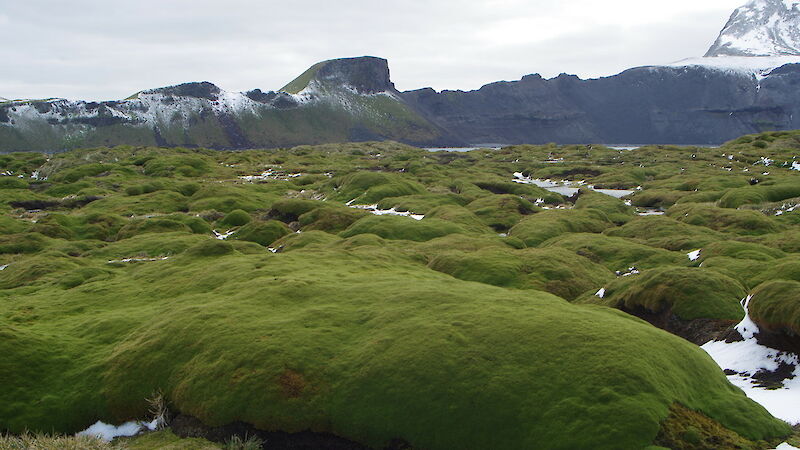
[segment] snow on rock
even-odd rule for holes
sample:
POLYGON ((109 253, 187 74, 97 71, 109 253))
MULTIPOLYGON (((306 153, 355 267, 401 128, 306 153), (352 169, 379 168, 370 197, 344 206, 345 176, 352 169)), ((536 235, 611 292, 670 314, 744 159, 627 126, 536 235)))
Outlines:
POLYGON ((795 170, 800 171, 800 162, 796 161, 795 161, 793 162, 792 163, 791 170, 795 170))
POLYGON ((795 354, 778 351, 759 344, 755 336, 759 331, 757 325, 751 320, 748 310, 749 303, 752 297, 748 296, 743 302, 746 317, 735 327, 745 340, 739 342, 711 341, 701 346, 722 369, 735 373, 728 376, 730 382, 743 390, 746 395, 766 408, 771 414, 792 424, 800 423, 800 358, 795 354), (771 372, 777 371, 782 364, 795 367, 792 376, 783 381, 783 387, 776 389, 769 389, 759 386, 760 382, 753 377, 756 373, 764 371, 771 372))
POLYGON ((800 11, 798 7, 800 0, 750 0, 744 5, 736 9, 705 56, 709 57, 728 56, 761 56, 800 55, 800 11))
POLYGON ((701 250, 697 250, 687 253, 687 257, 688 257, 690 261, 696 261, 700 256, 701 250))
POLYGON ((130 421, 118 426, 111 425, 98 421, 87 429, 77 433, 77 436, 92 436, 97 437, 105 441, 110 441, 117 437, 126 437, 133 436, 145 430, 154 431, 158 426, 158 420, 154 420, 149 422, 130 421))
POLYGON ((5 265, 0 265, 0 271, 5 270, 9 265, 7 264, 5 265))
POLYGON ((386 210, 379 210, 377 204, 369 205, 353 205, 352 202, 348 202, 347 206, 358 209, 366 210, 375 215, 387 215, 402 216, 409 217, 416 220, 422 220, 424 217, 424 215, 414 214, 408 211, 398 211, 394 208, 386 210))
POLYGON ((596 296, 600 298, 604 298, 606 292, 605 288, 601 288, 595 293, 595 297, 596 296))

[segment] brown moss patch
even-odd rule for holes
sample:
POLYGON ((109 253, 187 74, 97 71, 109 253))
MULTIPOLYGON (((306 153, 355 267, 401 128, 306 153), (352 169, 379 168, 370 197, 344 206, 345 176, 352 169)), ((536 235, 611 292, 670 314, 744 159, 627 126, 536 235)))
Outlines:
POLYGON ((662 422, 660 431, 653 444, 673 450, 703 450, 707 449, 728 450, 740 449, 744 450, 771 449, 781 442, 752 441, 723 426, 718 422, 701 413, 689 409, 675 402, 670 409, 670 415, 662 422))
POLYGON ((279 382, 283 395, 288 398, 297 398, 301 396, 308 387, 308 384, 305 378, 302 374, 287 368, 279 377, 279 382))

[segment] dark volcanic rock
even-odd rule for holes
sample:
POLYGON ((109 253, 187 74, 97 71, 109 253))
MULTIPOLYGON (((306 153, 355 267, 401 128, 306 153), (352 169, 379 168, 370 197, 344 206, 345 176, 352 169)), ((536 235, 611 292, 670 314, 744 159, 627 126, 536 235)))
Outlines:
POLYGON ((588 80, 566 75, 547 80, 537 75, 526 76, 521 81, 492 83, 476 91, 444 91, 438 94, 430 88, 402 93, 404 98, 426 117, 467 142, 536 143, 557 142, 562 143, 717 144, 744 134, 763 131, 800 128, 799 96, 796 86, 800 81, 800 67, 788 65, 778 69, 759 85, 752 75, 700 66, 674 67, 643 67, 628 70, 615 76, 588 80))
POLYGON ((272 91, 265 93, 258 89, 249 91, 244 94, 252 100, 262 103, 268 103, 275 99, 278 94, 272 91))
POLYGON ((355 88, 357 92, 364 94, 371 94, 394 90, 394 85, 390 79, 388 63, 386 59, 374 57, 360 57, 331 60, 325 63, 316 73, 315 78, 323 83, 349 86, 355 88))
POLYGON ((217 100, 220 92, 221 92, 220 88, 209 82, 191 82, 172 86, 145 91, 147 93, 160 93, 166 95, 177 97, 189 97, 200 98, 210 100, 217 100))

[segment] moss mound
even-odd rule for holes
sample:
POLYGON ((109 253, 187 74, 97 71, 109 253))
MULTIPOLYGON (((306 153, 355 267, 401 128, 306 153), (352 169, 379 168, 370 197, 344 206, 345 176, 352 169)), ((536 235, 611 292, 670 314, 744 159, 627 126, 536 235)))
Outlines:
POLYGON ((473 233, 477 233, 481 234, 490 232, 488 226, 477 216, 471 211, 463 207, 452 205, 445 205, 433 209, 428 212, 425 217, 427 219, 440 219, 454 223, 473 233))
POLYGON ((378 216, 370 215, 359 220, 339 235, 346 238, 361 234, 373 234, 385 239, 396 240, 425 241, 446 235, 466 232, 463 228, 456 224, 437 219, 425 219, 418 221, 407 217, 393 216, 378 216))
POLYGON ((321 231, 314 230, 300 233, 292 233, 284 236, 273 243, 274 247, 281 251, 288 251, 295 250, 311 246, 326 246, 341 241, 342 237, 321 231))
POLYGON ((231 227, 235 227, 244 226, 252 220, 251 216, 245 211, 238 209, 227 214, 220 222, 220 224, 226 226, 231 227))
POLYGON ((498 231, 506 231, 518 223, 524 217, 535 213, 542 210, 532 203, 518 196, 505 194, 507 195, 493 195, 480 198, 466 205, 466 209, 472 211, 479 219, 484 224, 498 231))
POLYGON ((469 202, 465 197, 457 194, 450 193, 448 194, 433 194, 413 195, 385 198, 378 202, 379 209, 387 209, 394 208, 399 211, 410 211, 419 214, 425 215, 435 208, 446 205, 464 206, 469 202))
POLYGON ((230 237, 233 239, 254 242, 266 247, 278 239, 292 232, 287 226, 280 222, 272 220, 270 221, 254 221, 249 223, 238 230, 230 237))
POLYGON ((775 280, 766 282, 758 286, 753 293, 753 297, 749 305, 750 316, 759 326, 763 330, 774 332, 782 332, 794 336, 800 335, 800 281, 775 280))
POLYGON ((343 231, 359 220, 370 215, 368 211, 338 206, 326 206, 314 209, 301 215, 298 220, 303 230, 308 231, 316 230, 331 233, 338 233, 343 231))
MULTIPOLYGON (((392 142, 351 143, 235 152, 144 147, 92 148, 50 155, 0 154, 0 172, 10 171, 0 202, 0 431, 77 432, 99 419, 112 424, 147 416, 146 397, 159 388, 175 410, 194 416, 210 426, 243 422, 264 430, 328 432, 377 449, 403 442, 414 448, 630 448, 729 445, 767 447, 757 440, 789 434, 789 429, 731 385, 710 358, 695 346, 614 308, 580 303, 600 303, 626 310, 691 339, 708 333, 691 327, 739 321, 744 290, 759 285, 754 301, 764 330, 794 334, 800 245, 800 210, 789 211, 796 199, 771 200, 793 194, 799 174, 793 169, 800 133, 766 133, 712 149, 652 145, 631 152, 584 145, 509 146, 502 149, 434 153, 392 142), (672 205, 668 217, 638 217, 620 200, 585 191, 573 202, 534 186, 511 182, 516 171, 535 177, 584 181, 600 187, 637 189, 631 199, 644 205, 672 205), (425 214, 425 219, 377 215, 345 205, 350 201, 425 214), (227 241, 212 238, 211 223, 237 230, 227 241), (644 273, 616 278, 612 272, 632 266, 644 273), (764 157, 774 160, 766 176, 756 166, 764 157), (690 262, 685 253, 702 248, 701 260, 690 262), (246 178, 270 169, 275 177, 246 178)), ((249 127, 268 137, 298 131, 249 127)), ((301 135, 319 137, 310 124, 301 135)), ((180 140, 180 129, 165 132, 180 140)))
POLYGON ((403 177, 397 174, 378 172, 357 172, 346 176, 336 182, 337 193, 336 198, 345 201, 353 201, 357 204, 373 204, 385 198, 422 194, 426 193, 425 187, 417 182, 403 177))
POLYGON ((771 218, 765 216, 759 212, 750 210, 736 210, 712 207, 705 205, 686 204, 673 207, 668 210, 667 215, 687 224, 705 227, 719 231, 747 235, 758 235, 776 232, 781 229, 780 224, 771 218))
POLYGON ((670 250, 695 250, 715 241, 723 239, 723 235, 704 227, 686 224, 669 217, 661 216, 642 216, 634 219, 623 226, 607 230, 605 234, 609 236, 630 239, 634 239, 651 246, 664 248, 670 250))
POLYGON ((191 228, 185 224, 177 220, 161 218, 156 218, 152 219, 148 219, 132 221, 131 223, 121 228, 117 235, 117 240, 126 239, 140 234, 151 233, 186 232, 191 232, 191 228))
POLYGON ((15 366, 0 365, 7 387, 0 394, 0 426, 16 431, 25 427, 71 432, 102 418, 110 422, 145 415, 145 397, 159 387, 177 410, 197 416, 210 426, 242 421, 265 429, 326 431, 379 448, 399 436, 417 448, 502 448, 535 446, 573 448, 641 448, 653 442, 672 404, 679 402, 752 439, 784 435, 790 431, 733 387, 705 353, 686 342, 611 309, 571 305, 556 297, 534 291, 520 292, 452 279, 375 247, 354 248, 350 254, 299 250, 279 255, 239 255, 231 252, 228 243, 209 239, 201 252, 118 272, 113 282, 99 281, 72 289, 46 288, 27 294, 23 304, 36 310, 38 321, 10 323, 3 313, 0 350, 15 366), (226 253, 212 258, 197 258, 211 253, 226 253))
POLYGON ((184 254, 188 256, 196 258, 211 257, 216 257, 226 255, 234 252, 234 249, 231 243, 218 240, 206 240, 187 249, 184 254))
POLYGON ((770 185, 759 185, 736 189, 731 189, 719 200, 718 205, 724 208, 738 208, 743 205, 748 204, 759 204, 771 202, 775 202, 796 197, 800 197, 800 185, 795 182, 791 183, 770 185))
POLYGON ((594 209, 586 209, 582 210, 550 210, 535 214, 521 221, 509 231, 509 235, 520 239, 528 246, 535 247, 547 240, 568 233, 599 233, 613 226, 606 215, 601 211, 594 209))
POLYGON ((633 312, 644 311, 655 314, 671 313, 684 320, 689 320, 703 318, 712 319, 741 320, 744 315, 740 302, 747 292, 737 281, 719 273, 699 268, 671 267, 660 267, 645 271, 638 275, 622 277, 607 286, 603 298, 593 297, 589 300, 593 302, 633 312))
POLYGON ((443 253, 436 257, 429 263, 429 267, 437 271, 449 274, 462 280, 473 281, 499 286, 521 289, 535 289, 549 292, 568 300, 572 300, 587 290, 602 286, 615 277, 611 271, 567 250, 559 248, 515 250, 505 247, 487 247, 476 251, 443 253))
POLYGON ((720 241, 711 243, 704 247, 701 252, 701 257, 728 257, 738 259, 746 259, 758 261, 769 261, 782 258, 787 255, 779 250, 753 243, 733 241, 727 241, 720 241))
POLYGON ((635 217, 635 211, 633 207, 627 205, 620 199, 600 193, 585 189, 581 189, 579 197, 575 204, 575 209, 596 209, 602 211, 610 220, 616 224, 622 224, 626 223, 635 217))
POLYGON ((679 265, 688 261, 685 254, 668 251, 663 249, 642 244, 626 239, 596 234, 580 233, 574 233, 561 236, 545 242, 542 247, 560 247, 568 249, 595 262, 603 265, 613 271, 618 271, 633 267, 644 269, 653 268, 665 265, 679 265))

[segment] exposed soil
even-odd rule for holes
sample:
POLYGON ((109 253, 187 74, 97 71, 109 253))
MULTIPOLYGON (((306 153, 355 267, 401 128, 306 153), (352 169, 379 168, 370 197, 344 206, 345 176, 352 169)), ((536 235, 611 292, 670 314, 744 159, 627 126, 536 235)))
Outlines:
POLYGON ((729 334, 733 331, 737 336, 738 332, 733 328, 737 322, 735 321, 719 319, 698 319, 688 320, 682 319, 673 314, 671 310, 667 310, 657 313, 653 313, 643 308, 639 307, 634 310, 622 309, 628 313, 634 315, 650 323, 655 326, 685 339, 697 345, 702 345, 712 340, 726 340, 731 339, 730 342, 741 340, 741 336, 736 337, 729 334))
MULTIPOLYGON (((180 414, 171 421, 170 425, 174 434, 183 438, 193 437, 206 439, 215 442, 224 443, 229 441, 235 436, 245 439, 254 436, 262 440, 264 449, 277 450, 316 450, 320 449, 333 450, 367 450, 371 448, 358 443, 329 433, 323 433, 308 431, 293 433, 278 431, 267 431, 259 430, 251 425, 239 422, 219 427, 208 427, 197 418, 187 415, 180 414)), ((383 450, 407 450, 411 449, 410 445, 402 439, 394 439, 383 450)))
POLYGON ((752 379, 759 381, 758 387, 770 389, 778 389, 783 387, 783 381, 789 379, 793 379, 796 366, 781 362, 777 370, 770 372, 771 371, 762 370, 752 375, 752 379))

